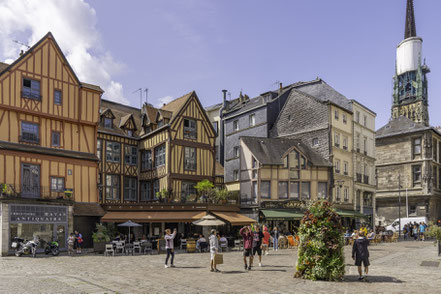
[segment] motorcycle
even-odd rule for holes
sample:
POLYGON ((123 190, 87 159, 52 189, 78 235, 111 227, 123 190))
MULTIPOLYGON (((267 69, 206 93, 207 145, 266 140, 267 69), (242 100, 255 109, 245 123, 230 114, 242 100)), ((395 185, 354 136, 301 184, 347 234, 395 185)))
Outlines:
POLYGON ((60 251, 59 249, 59 245, 57 241, 56 240, 54 241, 46 242, 46 244, 44 250, 44 251, 47 256, 50 252, 53 256, 55 256, 59 255, 60 251))
POLYGON ((39 242, 38 238, 34 238, 34 240, 26 240, 16 237, 14 237, 11 246, 11 248, 15 249, 15 254, 18 258, 24 254, 25 255, 31 255, 36 258, 37 247, 38 248, 40 242, 39 242))

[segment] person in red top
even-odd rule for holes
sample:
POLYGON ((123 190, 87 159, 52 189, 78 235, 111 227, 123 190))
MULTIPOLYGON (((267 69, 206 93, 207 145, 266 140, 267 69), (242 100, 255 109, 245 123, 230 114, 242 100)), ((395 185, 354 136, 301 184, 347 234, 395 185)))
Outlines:
POLYGON ((245 270, 251 270, 252 256, 253 236, 251 232, 251 230, 249 226, 244 226, 240 231, 240 235, 242 236, 244 245, 244 262, 245 270), (249 267, 247 264, 247 257, 249 257, 249 267))
POLYGON ((263 234, 264 236, 262 242, 262 248, 263 254, 268 255, 269 253, 269 241, 271 236, 269 232, 268 233, 268 228, 265 226, 263 230, 264 231, 263 234))

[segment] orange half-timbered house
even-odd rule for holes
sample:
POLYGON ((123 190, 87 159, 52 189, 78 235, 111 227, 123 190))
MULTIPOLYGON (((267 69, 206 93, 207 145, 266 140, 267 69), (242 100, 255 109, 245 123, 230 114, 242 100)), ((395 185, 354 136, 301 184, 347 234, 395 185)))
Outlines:
POLYGON ((99 150, 102 193, 101 200, 106 213, 101 221, 115 223, 131 220, 143 224, 143 227, 136 230, 136 238, 141 235, 160 236, 166 227, 177 227, 179 232, 189 232, 189 227, 192 222, 200 218, 209 211, 233 225, 243 225, 254 221, 238 214, 239 210, 239 203, 225 204, 208 203, 196 193, 195 186, 198 182, 205 180, 221 185, 216 179, 215 150, 215 142, 216 134, 195 92, 193 91, 158 108, 145 103, 141 110, 103 100, 101 107, 101 119, 99 131, 99 150), (133 149, 137 140, 138 153, 133 149), (136 168, 136 173, 138 181, 134 181, 136 168))
POLYGON ((57 237, 63 249, 67 234, 74 229, 74 220, 87 236, 88 227, 92 226, 90 217, 98 218, 102 211, 98 204, 98 159, 96 155, 96 138, 99 116, 100 98, 103 92, 100 87, 80 82, 51 33, 49 33, 11 64, 0 63, 0 138, 1 228, 2 232, 0 241, 2 256, 10 251, 11 239, 17 236, 30 240, 37 235, 42 239, 57 237))

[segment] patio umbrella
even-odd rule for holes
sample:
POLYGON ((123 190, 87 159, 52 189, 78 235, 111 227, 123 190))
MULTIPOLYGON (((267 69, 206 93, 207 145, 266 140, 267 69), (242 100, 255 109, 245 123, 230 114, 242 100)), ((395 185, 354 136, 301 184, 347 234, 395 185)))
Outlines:
POLYGON ((135 223, 130 220, 126 222, 121 224, 118 224, 119 227, 128 227, 129 229, 129 244, 131 240, 130 239, 130 228, 133 227, 138 227, 143 226, 137 223, 135 223))
POLYGON ((225 225, 225 222, 222 221, 218 219, 212 215, 207 215, 198 220, 193 222, 193 224, 200 226, 220 226, 225 225))

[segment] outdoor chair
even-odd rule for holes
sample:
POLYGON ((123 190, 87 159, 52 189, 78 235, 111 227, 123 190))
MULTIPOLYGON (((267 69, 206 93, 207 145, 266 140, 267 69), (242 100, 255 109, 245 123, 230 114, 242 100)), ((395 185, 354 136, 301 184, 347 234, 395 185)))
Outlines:
POLYGON ((222 242, 220 242, 219 245, 222 252, 225 251, 229 250, 228 249, 228 242, 226 241, 222 242))
POLYGON ((152 247, 152 243, 150 242, 145 242, 141 245, 142 247, 143 254, 146 254, 148 251, 151 255, 153 251, 152 247))
POLYGON ((133 242, 133 251, 135 254, 137 249, 138 251, 138 253, 141 254, 141 247, 140 242, 133 242))
POLYGON ((118 253, 120 250, 121 254, 124 254, 125 250, 125 248, 123 242, 116 242, 118 243, 114 243, 116 244, 115 253, 118 253))
POLYGON ((124 248, 126 255, 130 255, 128 254, 134 255, 134 245, 129 243, 127 243, 124 247, 124 248))
POLYGON ((187 247, 187 240, 185 239, 181 239, 180 242, 180 249, 186 249, 187 247))
POLYGON ((243 250, 243 240, 234 240, 234 248, 236 248, 240 251, 243 250))
POLYGON ((113 257, 115 253, 115 251, 113 245, 114 244, 106 244, 105 246, 105 250, 104 255, 107 256, 111 254, 112 254, 113 257))
POLYGON ((200 243, 199 244, 199 250, 202 254, 202 252, 207 252, 208 247, 208 243, 206 242, 202 242, 200 243))

